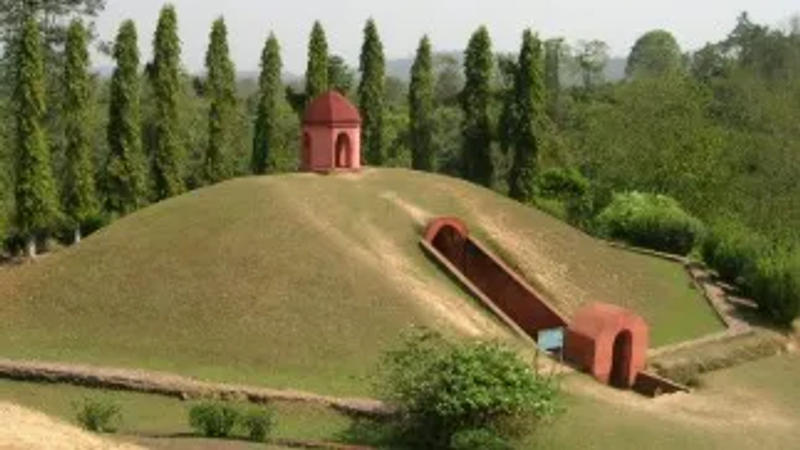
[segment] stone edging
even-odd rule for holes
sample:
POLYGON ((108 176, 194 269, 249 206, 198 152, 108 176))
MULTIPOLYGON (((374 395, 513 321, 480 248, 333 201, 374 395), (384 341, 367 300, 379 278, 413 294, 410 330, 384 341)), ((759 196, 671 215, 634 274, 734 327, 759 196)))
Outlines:
POLYGON ((255 403, 265 403, 273 401, 296 402, 315 404, 331 408, 347 414, 371 417, 386 417, 393 414, 393 410, 381 401, 365 398, 340 398, 293 390, 280 390, 251 386, 207 382, 173 374, 133 369, 122 369, 73 364, 33 361, 18 361, 0 358, 0 378, 4 378, 22 381, 63 383, 94 388, 140 392, 168 396, 185 400, 199 398, 216 398, 226 400, 237 400, 255 403))
POLYGON ((672 345, 655 348, 648 351, 648 356, 653 357, 710 343, 724 341, 755 332, 750 324, 734 315, 735 308, 730 302, 727 295, 722 287, 713 282, 710 272, 700 263, 693 261, 688 257, 637 247, 614 241, 605 241, 610 247, 659 258, 681 264, 695 287, 699 290, 717 317, 727 327, 724 331, 710 334, 691 340, 677 343, 672 345))

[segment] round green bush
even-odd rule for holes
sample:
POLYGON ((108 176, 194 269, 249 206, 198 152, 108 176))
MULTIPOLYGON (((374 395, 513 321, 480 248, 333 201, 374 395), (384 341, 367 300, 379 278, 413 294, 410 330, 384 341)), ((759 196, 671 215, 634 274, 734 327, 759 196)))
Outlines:
POLYGON ((750 280, 752 295, 759 306, 771 319, 782 325, 790 325, 800 314, 800 254, 794 248, 780 248, 763 254, 757 261, 750 280))
POLYGON ((241 424, 246 429, 249 440, 257 442, 264 442, 271 431, 274 424, 274 415, 273 411, 265 407, 253 407, 244 412, 241 418, 241 424))
POLYGON ((749 290, 748 276, 754 271, 756 262, 759 257, 769 246, 768 240, 762 236, 754 232, 738 222, 730 220, 723 220, 714 224, 705 238, 701 247, 702 258, 711 268, 715 269, 721 278, 730 283, 738 285, 746 291, 749 290))
POLYGON ((420 331, 407 336, 402 347, 386 354, 382 363, 378 386, 383 398, 399 410, 401 432, 415 448, 448 448, 455 433, 468 430, 502 430, 502 436, 514 436, 525 432, 536 420, 553 416, 558 410, 558 387, 555 378, 541 376, 512 351, 496 343, 449 343, 436 333, 420 331))
POLYGON ((192 406, 189 411, 189 422, 191 427, 204 436, 209 437, 225 437, 229 436, 240 417, 239 411, 232 405, 224 402, 214 401, 205 401, 192 406))
POLYGON ((590 185, 590 181, 573 168, 550 168, 543 171, 537 178, 537 186, 540 196, 547 198, 555 198, 564 199, 583 196, 589 191, 590 185))
POLYGON ((115 432, 118 425, 121 420, 121 407, 116 403, 110 400, 99 398, 90 398, 88 397, 83 399, 82 403, 76 406, 77 410, 76 418, 78 423, 84 428, 90 431, 97 432, 115 432))
POLYGON ((596 230, 605 237, 624 241, 630 244, 654 250, 682 255, 687 255, 694 247, 703 233, 703 225, 700 221, 683 210, 677 201, 668 196, 634 192, 615 194, 611 202, 596 218, 596 230))

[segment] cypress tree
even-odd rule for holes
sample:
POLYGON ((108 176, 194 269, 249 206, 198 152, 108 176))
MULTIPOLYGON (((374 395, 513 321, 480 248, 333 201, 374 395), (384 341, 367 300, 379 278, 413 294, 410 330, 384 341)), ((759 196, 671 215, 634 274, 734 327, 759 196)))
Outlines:
POLYGON ((411 71, 411 78, 409 92, 409 108, 411 151, 412 155, 412 168, 416 170, 433 171, 433 101, 434 79, 430 41, 426 35, 420 41, 411 71))
POLYGON ((553 120, 557 120, 560 115, 560 64, 562 49, 562 39, 551 39, 545 42, 545 68, 544 73, 546 90, 548 114, 553 120))
POLYGON ((329 83, 328 78, 328 48, 324 30, 319 22, 315 20, 311 34, 308 49, 308 58, 306 74, 306 84, 305 91, 307 103, 311 102, 314 98, 328 90, 329 83))
POLYGON ((180 91, 180 76, 179 72, 180 56, 180 44, 177 33, 177 18, 174 6, 167 5, 162 8, 154 38, 154 55, 150 75, 155 98, 154 137, 152 156, 155 197, 160 200, 182 193, 185 188, 182 177, 182 167, 183 151, 180 140, 179 133, 178 98, 180 91))
POLYGON ((15 110, 14 146, 16 159, 16 183, 15 187, 16 225, 18 229, 27 238, 27 252, 30 257, 36 257, 35 239, 38 233, 49 231, 55 223, 59 214, 56 188, 52 172, 49 152, 42 124, 45 113, 45 80, 42 43, 39 28, 33 17, 29 16, 24 23, 17 43, 15 84, 13 97, 15 110))
POLYGON ((259 98, 254 127, 255 128, 251 166, 254 174, 263 174, 274 167, 273 154, 277 145, 277 132, 278 106, 284 91, 281 84, 281 75, 282 65, 279 42, 271 32, 263 50, 261 60, 261 72, 259 82, 259 98))
POLYGON ((491 155, 491 125, 489 111, 491 95, 490 88, 490 83, 493 60, 490 37, 486 28, 482 25, 471 37, 466 51, 464 64, 465 74, 465 85, 461 95, 461 104, 464 114, 462 126, 463 146, 463 175, 467 180, 487 186, 491 184, 494 170, 491 155))
POLYGON ((507 155, 513 144, 513 140, 516 135, 517 117, 517 101, 515 88, 518 69, 518 55, 498 55, 497 61, 501 84, 500 83, 499 95, 502 99, 502 107, 498 119, 497 136, 500 148, 504 155, 507 155))
POLYGON ((544 86, 542 60, 542 45, 538 38, 529 29, 524 31, 522 44, 518 62, 518 69, 515 86, 518 120, 513 141, 513 161, 509 176, 509 194, 512 198, 525 202, 532 200, 534 192, 538 153, 541 146, 540 125, 544 117, 544 86))
POLYGON ((207 71, 206 92, 210 99, 208 141, 204 164, 204 173, 206 180, 213 183, 220 181, 230 176, 229 160, 229 147, 233 116, 236 107, 235 86, 235 70, 234 65, 230 58, 227 37, 227 29, 223 18, 219 18, 213 24, 205 62, 207 71))
POLYGON ((121 25, 117 35, 113 51, 116 66, 111 81, 110 90, 109 121, 107 131, 107 139, 109 147, 109 155, 104 174, 104 189, 106 208, 110 211, 122 214, 130 213, 145 204, 147 192, 147 174, 141 141, 140 106, 139 57, 137 32, 134 23, 129 20, 121 25))
POLYGON ((81 225, 96 212, 97 206, 90 141, 91 130, 90 123, 91 81, 89 75, 89 57, 87 49, 87 32, 82 23, 76 19, 71 24, 68 30, 65 52, 64 89, 64 111, 66 146, 65 152, 66 160, 62 192, 62 205, 70 225, 74 231, 74 243, 81 242, 81 225))
POLYGON ((381 165, 384 159, 383 150, 384 91, 385 69, 385 64, 382 45, 374 21, 369 18, 364 29, 364 40, 360 57, 360 68, 361 76, 358 89, 359 104, 362 117, 362 145, 367 163, 371 165, 381 165))

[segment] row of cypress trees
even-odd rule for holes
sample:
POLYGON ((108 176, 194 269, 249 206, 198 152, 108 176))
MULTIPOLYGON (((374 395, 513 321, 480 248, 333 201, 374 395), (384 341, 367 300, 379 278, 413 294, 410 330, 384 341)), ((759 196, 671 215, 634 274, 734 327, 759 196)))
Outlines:
MULTIPOLYGON (((109 151, 98 181, 94 179, 89 113, 93 99, 88 50, 88 32, 80 21, 73 22, 68 31, 64 75, 65 167, 57 183, 52 171, 49 152, 42 123, 45 110, 44 67, 40 32, 34 17, 27 19, 19 41, 15 99, 16 109, 16 228, 27 239, 28 254, 35 255, 35 236, 52 229, 57 222, 73 229, 76 243, 81 239, 81 225, 102 210, 123 216, 154 200, 161 200, 184 192, 184 150, 179 134, 180 52, 175 8, 168 4, 162 9, 154 37, 154 57, 144 73, 153 91, 154 112, 153 129, 147 152, 143 147, 140 98, 141 80, 137 30, 132 20, 120 25, 112 51, 116 64, 110 83, 109 120, 106 132, 109 151)), ((540 139, 538 129, 545 111, 542 44, 529 30, 524 31, 513 91, 509 98, 511 146, 514 152, 509 182, 511 196, 520 200, 530 200, 540 139)), ((491 76, 494 61, 489 34, 483 26, 471 36, 464 63, 466 82, 460 97, 463 113, 463 177, 479 184, 491 185, 494 170, 490 150, 494 134, 490 120, 491 76)), ((225 22, 221 17, 213 23, 206 58, 207 75, 203 89, 208 101, 208 137, 202 171, 206 183, 214 183, 232 176, 226 158, 231 150, 232 119, 236 112, 236 71, 230 56, 225 22)), ((359 65, 361 75, 356 94, 363 118, 362 137, 365 159, 369 165, 381 165, 386 161, 383 148, 385 64, 383 48, 374 20, 367 20, 359 65)), ((273 153, 278 145, 278 109, 286 94, 281 83, 282 65, 278 40, 270 33, 262 52, 251 161, 252 173, 263 174, 274 169, 273 153)), ((434 81, 431 41, 425 35, 420 42, 412 69, 408 96, 410 141, 413 169, 434 171, 433 127, 434 81)), ((321 23, 315 22, 310 36, 306 77, 306 103, 330 88, 328 47, 321 23)))
MULTIPOLYGON (((36 238, 61 225, 73 229, 75 243, 81 240, 81 226, 103 208, 112 213, 126 214, 144 205, 149 200, 150 178, 141 139, 139 61, 136 30, 133 22, 127 21, 120 27, 113 50, 116 66, 111 80, 109 116, 107 135, 109 150, 100 182, 96 183, 92 157, 90 112, 92 105, 92 88, 88 50, 89 32, 80 20, 73 21, 67 31, 62 85, 63 99, 60 112, 64 122, 65 164, 58 180, 53 174, 50 150, 44 129, 46 99, 43 46, 41 32, 35 16, 27 17, 16 44, 13 104, 16 121, 14 129, 15 171, 14 195, 16 208, 14 216, 17 233, 25 239, 28 256, 36 256, 36 238), (100 185, 102 196, 95 189, 100 185)), ((178 109, 180 46, 177 34, 177 18, 173 7, 168 5, 161 12, 154 42, 154 58, 148 74, 155 94, 155 127, 150 159, 154 197, 157 201, 177 194, 185 190, 181 170, 182 149, 178 135, 178 109)), ((227 101, 233 97, 232 90, 215 91, 210 116, 210 130, 218 130, 216 119, 226 113, 227 101)), ((209 177, 219 177, 215 154, 224 139, 213 131, 210 136, 207 164, 209 177)), ((226 77, 232 87, 235 80, 231 66, 223 67, 222 74, 214 72, 216 79, 226 77)), ((221 59, 227 58, 227 49, 217 49, 212 45, 209 60, 222 53, 221 59)), ((215 32, 225 39, 224 30, 215 26, 215 32)))
MULTIPOLYGON (((514 76, 513 87, 504 107, 510 112, 502 125, 507 131, 507 138, 513 153, 508 182, 510 196, 521 201, 529 201, 533 198, 538 153, 541 146, 542 127, 546 116, 546 94, 543 45, 536 35, 529 30, 525 30, 514 76)), ((464 69, 466 82, 459 98, 464 115, 462 125, 462 177, 488 187, 492 184, 495 170, 491 150, 495 134, 490 112, 493 94, 491 82, 495 59, 488 30, 481 26, 471 37, 465 53, 464 69)), ((362 141, 366 162, 371 165, 382 165, 385 161, 383 138, 385 63, 382 45, 375 23, 371 18, 366 23, 359 67, 361 75, 357 93, 359 107, 363 118, 362 141)), ((431 43, 427 36, 422 36, 412 68, 408 97, 409 109, 409 139, 412 169, 434 171, 434 88, 435 82, 431 43)), ((305 88, 307 101, 328 89, 327 44, 324 32, 319 22, 315 22, 310 36, 305 88)), ((557 70, 550 70, 550 82, 558 84, 557 70)), ((557 66, 558 49, 554 49, 551 56, 557 66)))
MULTIPOLYGON (((514 68, 512 88, 505 101, 502 127, 512 153, 512 162, 508 177, 509 196, 526 203, 533 198, 538 156, 542 143, 542 128, 546 118, 546 94, 543 45, 536 35, 528 29, 523 32, 521 48, 514 68)), ((491 80, 495 61, 488 30, 482 26, 471 36, 465 54, 464 64, 465 84, 460 96, 460 102, 463 113, 462 130, 462 176, 470 181, 491 187, 495 171, 491 150, 495 134, 491 118, 492 91, 491 80)), ((430 41, 425 35, 420 42, 412 69, 409 96, 410 142, 412 154, 412 167, 419 170, 433 170, 433 99, 434 79, 430 41)), ((558 84, 557 69, 547 72, 555 72, 553 83, 558 84)))

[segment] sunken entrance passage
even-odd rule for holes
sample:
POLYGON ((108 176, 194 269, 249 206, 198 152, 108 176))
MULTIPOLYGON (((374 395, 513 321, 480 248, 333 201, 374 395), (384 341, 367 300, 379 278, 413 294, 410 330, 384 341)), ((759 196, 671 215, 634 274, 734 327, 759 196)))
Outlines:
POLYGON ((537 341, 540 331, 564 327, 567 321, 517 274, 477 241, 471 238, 464 223, 454 218, 439 218, 429 224, 424 240, 429 244, 500 310, 524 332, 537 341))

